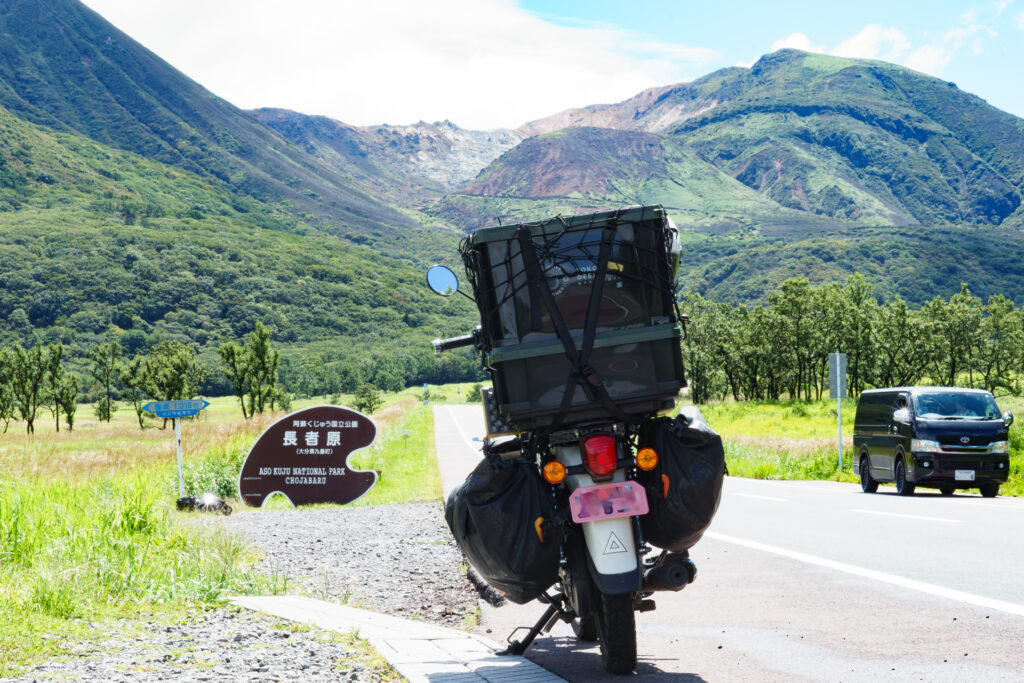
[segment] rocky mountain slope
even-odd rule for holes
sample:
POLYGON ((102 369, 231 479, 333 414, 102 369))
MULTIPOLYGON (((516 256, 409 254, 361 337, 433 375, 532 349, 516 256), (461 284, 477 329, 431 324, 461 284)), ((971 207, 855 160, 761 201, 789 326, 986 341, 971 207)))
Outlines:
POLYGON ((382 125, 366 127, 351 126, 328 117, 303 115, 289 110, 264 108, 248 112, 255 118, 310 154, 341 172, 354 177, 367 191, 405 206, 422 207, 469 182, 491 161, 520 142, 525 136, 510 130, 474 131, 460 128, 447 121, 400 126, 382 125))
POLYGON ((913 304, 956 291, 963 280, 981 297, 994 292, 1024 300, 1024 122, 945 82, 882 62, 842 59, 788 50, 765 56, 751 68, 725 68, 695 81, 648 90, 626 101, 558 113, 512 131, 467 131, 448 123, 361 127, 278 109, 243 112, 200 87, 75 0, 7 0, 0 23, 0 278, 0 345, 31 338, 33 332, 71 344, 73 356, 114 329, 134 351, 168 338, 194 341, 209 358, 218 343, 241 334, 258 318, 271 325, 293 359, 285 372, 312 391, 340 378, 428 381, 471 376, 475 363, 469 352, 437 364, 424 339, 464 332, 474 320, 471 303, 424 298, 423 266, 441 260, 454 265, 461 231, 484 225, 644 203, 663 203, 685 231, 681 287, 726 300, 760 301, 784 278, 802 274, 817 283, 865 272, 883 295, 900 294, 913 304))
MULTIPOLYGON (((506 221, 531 211, 531 201, 561 198, 563 207, 613 206, 624 201, 664 204, 679 216, 703 208, 686 198, 680 201, 669 188, 684 184, 691 195, 725 197, 719 187, 705 185, 701 179, 722 173, 772 203, 770 211, 751 214, 749 204, 737 204, 725 213, 739 227, 765 227, 790 221, 799 232, 801 225, 841 227, 845 225, 1020 225, 1024 220, 1024 122, 943 81, 883 62, 836 58, 785 49, 762 58, 751 69, 727 68, 691 83, 647 91, 625 102, 570 111, 528 125, 523 129, 547 134, 529 139, 491 164, 476 180, 445 201, 437 211, 467 227, 501 216, 506 221), (664 145, 662 139, 687 152, 688 174, 676 164, 670 172, 657 163, 664 145), (594 164, 595 155, 617 146, 631 162, 594 164), (615 132, 580 134, 549 132, 565 123, 615 132), (609 191, 611 187, 641 188, 627 198, 609 191), (635 144, 645 133, 648 145, 641 151, 635 144), (794 219, 787 209, 813 220, 794 219)), ((721 220, 694 221, 694 227, 721 226, 721 220)))

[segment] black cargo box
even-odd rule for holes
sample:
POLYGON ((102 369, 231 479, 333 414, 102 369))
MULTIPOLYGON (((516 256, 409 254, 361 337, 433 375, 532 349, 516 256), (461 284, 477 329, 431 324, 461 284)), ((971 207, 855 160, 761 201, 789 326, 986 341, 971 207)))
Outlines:
POLYGON ((615 211, 476 230, 463 244, 462 252, 480 311, 485 346, 484 364, 492 376, 497 410, 520 430, 607 418, 611 414, 604 403, 590 399, 579 385, 568 386, 573 368, 538 286, 529 284, 518 235, 525 228, 560 315, 578 350, 583 348, 584 332, 605 229, 613 233, 589 362, 618 408, 629 415, 649 414, 672 406, 672 400, 685 385, 680 350, 681 331, 676 314, 674 293, 679 251, 678 234, 660 206, 639 206, 615 211), (569 410, 558 417, 566 388, 574 392, 569 410))

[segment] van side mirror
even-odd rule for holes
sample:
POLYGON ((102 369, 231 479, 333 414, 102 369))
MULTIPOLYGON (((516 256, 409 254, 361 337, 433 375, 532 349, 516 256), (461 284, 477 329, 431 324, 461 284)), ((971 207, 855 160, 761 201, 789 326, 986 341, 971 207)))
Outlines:
POLYGON ((894 411, 892 418, 894 422, 907 425, 911 424, 911 415, 908 408, 901 408, 894 411))
POLYGON ((1014 421, 1014 415, 1010 412, 1005 412, 1003 415, 1003 420, 1007 427, 1011 426, 1014 421))

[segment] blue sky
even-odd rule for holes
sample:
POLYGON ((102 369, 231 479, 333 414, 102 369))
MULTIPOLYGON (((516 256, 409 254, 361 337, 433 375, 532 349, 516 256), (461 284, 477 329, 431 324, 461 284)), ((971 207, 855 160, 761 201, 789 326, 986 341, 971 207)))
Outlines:
POLYGON ((569 26, 610 24, 657 41, 713 50, 715 56, 707 65, 709 70, 732 65, 746 65, 783 44, 819 52, 882 59, 910 67, 953 82, 1002 109, 1024 117, 1024 17, 1024 3, 1020 0, 989 0, 980 2, 864 0, 853 2, 661 2, 646 0, 615 2, 608 0, 524 0, 519 6, 554 23, 569 26))
POLYGON ((85 4, 218 95, 243 108, 271 106, 324 115, 355 125, 400 124, 447 119, 465 128, 486 129, 515 126, 572 107, 623 100, 648 87, 692 80, 724 66, 750 65, 760 56, 781 47, 894 62, 952 82, 1003 110, 1024 117, 1024 0, 985 0, 981 2, 864 0, 849 3, 744 1, 732 2, 569 0, 299 0, 84 0, 85 4))

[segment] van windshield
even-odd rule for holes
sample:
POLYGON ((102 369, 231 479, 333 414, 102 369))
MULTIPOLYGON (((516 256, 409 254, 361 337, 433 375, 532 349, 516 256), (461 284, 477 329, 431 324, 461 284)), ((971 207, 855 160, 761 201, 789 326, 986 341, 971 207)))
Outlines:
POLYGON ((936 420, 945 419, 1001 419, 1001 415, 993 397, 989 393, 945 392, 937 393, 918 394, 915 398, 915 406, 916 414, 919 418, 936 420))

